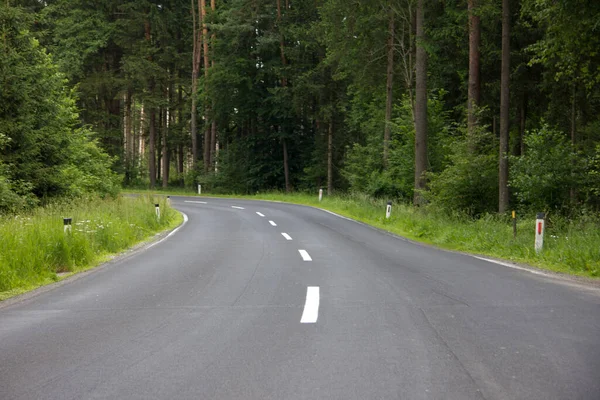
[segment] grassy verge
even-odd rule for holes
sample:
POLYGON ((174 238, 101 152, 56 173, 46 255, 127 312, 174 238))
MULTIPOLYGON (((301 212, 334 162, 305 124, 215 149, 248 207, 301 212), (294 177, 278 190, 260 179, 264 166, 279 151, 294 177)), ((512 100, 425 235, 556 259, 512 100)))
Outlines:
POLYGON ((145 196, 137 198, 121 198, 114 200, 98 200, 73 203, 57 204, 47 207, 37 209, 28 215, 10 216, 0 217, 0 300, 25 292, 95 266, 104 261, 113 255, 145 240, 159 232, 176 226, 182 222, 181 214, 168 206, 163 198, 159 198, 156 202, 160 204, 161 218, 157 219, 154 206, 155 202, 151 197, 145 196), (63 217, 73 218, 71 234, 65 234, 63 228, 63 217))
MULTIPOLYGON (((410 206, 399 204, 393 206, 392 218, 385 220, 385 201, 371 199, 364 196, 342 196, 324 197, 322 202, 318 202, 317 195, 297 194, 267 193, 250 196, 218 196, 227 197, 281 201, 320 207, 394 233, 410 239, 434 245, 441 248, 489 256, 531 265, 539 268, 557 272, 590 277, 600 277, 600 222, 598 216, 582 217, 576 221, 568 221, 556 216, 549 215, 545 236, 544 250, 538 255, 534 250, 535 214, 519 216, 517 228, 517 237, 513 239, 512 224, 510 220, 495 215, 475 220, 458 215, 453 216, 426 210, 418 210, 410 206)), ((168 194, 195 195, 190 191, 178 190, 168 194)))

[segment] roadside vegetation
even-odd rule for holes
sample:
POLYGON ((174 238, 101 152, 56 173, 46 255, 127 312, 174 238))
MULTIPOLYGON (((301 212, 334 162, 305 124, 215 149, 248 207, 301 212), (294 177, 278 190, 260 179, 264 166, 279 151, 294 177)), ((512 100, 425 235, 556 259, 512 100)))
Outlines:
POLYGON ((40 207, 24 214, 0 216, 0 296, 1 300, 32 289, 39 286, 57 281, 73 273, 83 271, 109 259, 113 255, 133 246, 168 228, 172 228, 181 223, 181 215, 169 206, 164 198, 156 198, 144 196, 138 198, 96 199, 58 202, 44 207, 40 207), (65 233, 63 227, 63 218, 72 218, 71 233, 65 233), (159 220, 155 212, 155 200, 160 206, 161 214, 159 220))
MULTIPOLYGON (((245 196, 217 196, 261 200, 280 201, 319 207, 413 240, 433 245, 441 248, 503 259, 561 273, 595 278, 600 276, 600 219, 597 214, 581 212, 577 217, 567 218, 557 213, 547 213, 543 251, 539 255, 534 251, 535 224, 536 214, 530 211, 517 214, 517 237, 513 237, 512 218, 495 214, 487 214, 476 218, 460 212, 451 213, 432 207, 417 208, 400 202, 393 202, 392 212, 390 220, 385 218, 386 201, 382 199, 374 199, 366 195, 347 195, 325 196, 319 203, 317 194, 272 192, 245 196)), ((196 195, 193 191, 169 190, 168 194, 196 195)), ((154 191, 150 193, 161 193, 161 191, 154 191)))

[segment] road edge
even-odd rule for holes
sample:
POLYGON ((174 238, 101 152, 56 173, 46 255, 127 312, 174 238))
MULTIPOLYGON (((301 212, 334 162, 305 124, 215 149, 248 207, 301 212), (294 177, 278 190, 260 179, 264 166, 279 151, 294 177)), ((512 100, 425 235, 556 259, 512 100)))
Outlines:
POLYGON ((164 230, 145 240, 125 250, 110 256, 108 260, 100 263, 86 270, 72 273, 61 279, 55 282, 40 286, 34 289, 28 291, 0 301, 0 310, 8 307, 34 298, 44 293, 48 292, 105 269, 134 256, 168 239, 184 226, 189 220, 186 214, 179 210, 175 210, 182 215, 183 219, 182 223, 173 228, 164 230))

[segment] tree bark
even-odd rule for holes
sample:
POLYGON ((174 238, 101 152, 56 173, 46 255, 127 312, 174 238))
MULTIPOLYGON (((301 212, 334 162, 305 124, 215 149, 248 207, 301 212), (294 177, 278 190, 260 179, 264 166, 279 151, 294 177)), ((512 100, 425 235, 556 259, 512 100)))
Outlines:
POLYGON ((154 189, 156 185, 156 151, 155 147, 156 139, 155 140, 156 132, 156 125, 155 127, 156 119, 156 112, 154 108, 150 108, 149 129, 149 140, 148 144, 149 170, 150 188, 154 189))
MULTIPOLYGON (((201 21, 202 29, 202 36, 204 55, 204 72, 205 78, 208 78, 208 72, 210 64, 208 41, 208 30, 206 22, 206 0, 199 0, 200 4, 201 21)), ((206 173, 210 170, 211 162, 211 129, 210 124, 205 123, 209 120, 210 109, 206 105, 205 110, 204 156, 204 169, 206 173)))
POLYGON ((481 85, 480 76, 480 48, 481 36, 480 17, 476 15, 478 4, 478 0, 468 0, 469 26, 469 68, 468 91, 467 116, 468 120, 468 134, 472 137, 478 124, 477 115, 477 109, 480 103, 480 89, 481 85))
POLYGON ((391 136, 391 121, 392 117, 393 95, 394 60, 395 23, 394 14, 391 3, 390 1, 389 8, 389 21, 388 32, 387 55, 386 89, 386 101, 385 120, 384 135, 383 158, 383 162, 384 168, 387 168, 389 156, 389 147, 391 136))
MULTIPOLYGON (((213 114, 210 130, 211 130, 211 137, 210 162, 211 168, 214 168, 215 173, 216 171, 217 144, 217 130, 216 121, 213 114)), ((216 8, 216 4, 215 0, 211 0, 211 10, 214 12, 216 8)), ((214 44, 215 34, 211 34, 211 39, 214 44)), ((214 66, 214 53, 211 62, 211 66, 214 66)), ((214 113, 214 101, 211 108, 214 113)))
POLYGON ((125 144, 125 183, 130 184, 132 179, 134 144, 134 136, 132 130, 132 96, 131 89, 128 90, 125 96, 124 134, 125 144))
POLYGON ((328 130, 328 139, 327 162, 327 192, 328 196, 332 196, 333 186, 333 123, 330 119, 328 130))
MULTIPOLYGON (((282 16, 281 9, 281 0, 277 0, 277 25, 279 30, 280 36, 280 55, 283 68, 287 65, 287 60, 285 54, 285 45, 283 33, 281 29, 282 16)), ((284 170, 286 193, 291 192, 291 184, 289 178, 289 167, 287 145, 285 138, 282 138, 284 165, 284 170)), ((285 76, 285 70, 282 75, 281 82, 282 89, 287 87, 287 79, 285 76)), ((280 132, 282 128, 280 125, 280 132)))
POLYGON ((499 213, 505 213, 509 207, 509 190, 508 186, 509 170, 508 160, 509 144, 509 120, 510 70, 510 0, 502 0, 502 51, 501 74, 501 96, 500 119, 500 137, 499 160, 499 213))
MULTIPOLYGON (((577 116, 576 111, 576 85, 577 84, 573 83, 572 91, 571 108, 571 143, 574 152, 577 141, 576 132, 576 120, 577 116)), ((577 202, 578 192, 576 187, 572 186, 570 189, 570 198, 571 204, 575 205, 577 202)), ((574 168, 575 159, 574 159, 572 164, 574 168)), ((572 173, 573 177, 575 175, 572 173)))
POLYGON ((169 106, 165 107, 163 120, 164 122, 163 136, 162 159, 163 172, 162 173, 162 188, 167 188, 168 186, 170 165, 169 138, 170 121, 172 112, 171 108, 173 103, 172 98, 172 88, 168 87, 166 95, 168 101, 168 105, 169 106))
MULTIPOLYGON (((191 10, 193 18, 193 59, 192 72, 191 117, 191 129, 192 155, 192 168, 195 172, 197 170, 198 156, 198 135, 197 112, 197 84, 201 59, 201 30, 197 28, 196 9, 195 10, 194 0, 191 0, 191 10)), ((198 12, 200 12, 200 0, 198 0, 198 12)))
POLYGON ((424 203, 422 192, 426 187, 425 173, 427 169, 427 128, 427 55, 424 45, 424 0, 418 0, 416 14, 416 39, 417 43, 416 50, 416 91, 415 114, 415 179, 414 204, 418 206, 424 203))
MULTIPOLYGON (((150 188, 154 189, 156 185, 156 150, 155 146, 156 142, 156 110, 154 106, 151 106, 149 112, 150 116, 149 123, 149 134, 148 153, 149 159, 148 163, 149 167, 149 172, 150 188)), ((145 40, 151 43, 151 28, 149 20, 145 20, 145 40)), ((151 77, 149 83, 149 96, 153 96, 155 83, 153 77, 151 77)), ((148 58, 151 62, 152 57, 148 58)))

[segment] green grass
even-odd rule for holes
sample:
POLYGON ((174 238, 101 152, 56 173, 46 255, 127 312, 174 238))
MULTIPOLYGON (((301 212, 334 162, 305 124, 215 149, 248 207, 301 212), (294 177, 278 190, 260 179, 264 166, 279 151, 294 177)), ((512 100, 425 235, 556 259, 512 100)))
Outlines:
POLYGON ((156 203, 160 203, 161 218, 157 219, 155 212, 154 199, 148 196, 137 198, 120 198, 113 200, 91 200, 72 203, 55 204, 34 210, 31 214, 0 217, 0 300, 25 292, 42 285, 54 282, 71 274, 91 268, 106 260, 111 256, 144 241, 158 232, 177 226, 182 220, 182 215, 168 206, 163 197, 157 198, 156 203), (73 218, 71 234, 65 234, 63 228, 63 217, 73 218))
MULTIPOLYGON (((546 225, 544 250, 539 255, 534 251, 535 214, 518 216, 517 237, 513 239, 512 221, 498 216, 488 216, 476 220, 460 215, 449 215, 429 210, 420 210, 408 205, 394 204, 391 219, 385 220, 385 201, 356 195, 324 197, 321 203, 316 195, 301 194, 265 193, 251 196, 215 196, 264 200, 281 201, 320 207, 411 239, 446 249, 488 256, 530 265, 543 269, 569 274, 590 277, 600 277, 600 220, 598 215, 573 221, 550 215, 546 225)), ((156 191, 152 193, 194 195, 191 191, 179 190, 175 191, 168 190, 168 192, 156 191)))

